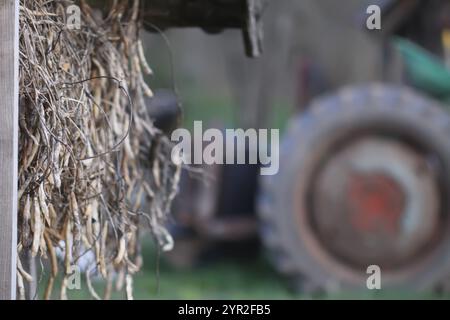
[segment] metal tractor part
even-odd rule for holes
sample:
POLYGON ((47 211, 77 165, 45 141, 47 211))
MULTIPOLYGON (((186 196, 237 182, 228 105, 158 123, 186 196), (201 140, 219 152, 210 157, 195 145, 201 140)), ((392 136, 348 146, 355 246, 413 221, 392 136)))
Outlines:
POLYGON ((343 90, 337 94, 317 100, 308 110, 293 121, 281 149, 280 175, 263 178, 259 204, 259 213, 263 222, 262 237, 274 263, 281 272, 299 280, 300 288, 329 291, 366 288, 367 268, 375 264, 381 268, 383 289, 416 290, 431 290, 444 281, 450 270, 450 222, 449 218, 450 180, 450 117, 439 104, 406 88, 374 85, 343 90))
POLYGON ((260 165, 214 165, 202 167, 202 176, 193 172, 183 171, 180 183, 180 194, 175 200, 173 213, 176 222, 171 229, 172 233, 176 240, 177 245, 174 250, 165 256, 176 266, 183 267, 196 265, 213 256, 222 258, 228 256, 250 258, 259 253, 258 222, 255 212, 255 199, 257 192, 257 177, 260 165))

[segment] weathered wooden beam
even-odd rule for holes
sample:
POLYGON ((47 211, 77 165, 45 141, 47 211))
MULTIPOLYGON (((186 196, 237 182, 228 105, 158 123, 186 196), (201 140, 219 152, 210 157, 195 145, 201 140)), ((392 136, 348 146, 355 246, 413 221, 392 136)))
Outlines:
POLYGON ((241 29, 243 32, 247 55, 254 57, 260 55, 262 51, 262 40, 263 36, 262 21, 262 17, 264 10, 267 6, 268 0, 147 0, 142 2, 143 7, 141 13, 144 23, 150 31, 153 25, 161 29, 187 27, 198 27, 212 33, 231 28, 241 29))
POLYGON ((18 151, 18 66, 19 57, 18 50, 19 0, 0 0, 0 125, 0 300, 15 299, 16 285, 16 268, 17 228, 17 173, 18 151))
POLYGON ((239 28, 245 23, 246 13, 246 0, 231 0, 225 1, 203 0, 149 0, 143 2, 143 8, 142 15, 145 20, 157 25, 161 28, 182 27, 193 27, 191 26, 201 27, 212 32, 227 28, 239 28))
MULTIPOLYGON (((170 28, 198 27, 210 33, 217 33, 225 29, 239 29, 242 31, 247 55, 251 57, 257 57, 262 53, 263 31, 262 17, 266 7, 268 6, 269 0, 142 0, 140 13, 144 26, 148 30, 153 32, 170 28)), ((108 6, 111 1, 103 0, 85 0, 92 7, 101 10, 108 6)))

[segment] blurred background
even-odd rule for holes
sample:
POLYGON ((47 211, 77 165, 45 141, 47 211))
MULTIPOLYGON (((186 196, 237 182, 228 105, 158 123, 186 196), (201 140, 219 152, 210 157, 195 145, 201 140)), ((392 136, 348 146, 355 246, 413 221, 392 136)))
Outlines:
POLYGON ((170 229, 175 239, 175 249, 169 253, 161 253, 147 241, 145 252, 145 270, 136 277, 136 298, 225 299, 354 298, 446 298, 450 271, 450 234, 448 216, 450 153, 450 122, 447 110, 450 93, 450 72, 446 66, 450 61, 450 1, 278 0, 270 2, 264 12, 264 54, 256 59, 246 58, 240 30, 228 30, 212 34, 193 28, 166 30, 164 36, 156 32, 143 34, 147 57, 152 63, 154 77, 148 79, 157 94, 154 104, 182 104, 181 126, 190 129, 198 119, 211 128, 275 128, 281 130, 280 172, 276 176, 261 178, 257 166, 229 165, 197 168, 183 171, 180 194, 174 207, 170 229), (381 9, 381 30, 367 30, 367 6, 377 4, 381 9), (367 290, 367 268, 371 265, 380 266, 382 290, 367 290))

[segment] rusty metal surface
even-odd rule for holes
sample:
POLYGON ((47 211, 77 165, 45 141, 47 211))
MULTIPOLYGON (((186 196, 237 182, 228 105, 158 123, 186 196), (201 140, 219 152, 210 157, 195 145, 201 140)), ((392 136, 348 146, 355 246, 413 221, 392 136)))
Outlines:
POLYGON ((401 142, 380 138, 365 138, 344 148, 331 157, 319 173, 313 191, 311 217, 312 227, 324 249, 342 263, 358 268, 374 264, 380 265, 385 269, 405 268, 421 258, 433 244, 439 233, 440 214, 439 199, 439 190, 434 170, 427 165, 426 158, 401 142))

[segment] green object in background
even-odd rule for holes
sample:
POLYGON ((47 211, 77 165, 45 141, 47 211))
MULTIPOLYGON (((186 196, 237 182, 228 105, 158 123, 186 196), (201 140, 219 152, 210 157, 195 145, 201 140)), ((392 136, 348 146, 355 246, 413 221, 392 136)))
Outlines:
POLYGON ((396 48, 401 54, 404 60, 407 73, 414 86, 423 91, 439 99, 450 103, 450 70, 445 65, 441 59, 418 45, 408 40, 401 38, 394 38, 394 44, 396 48))

